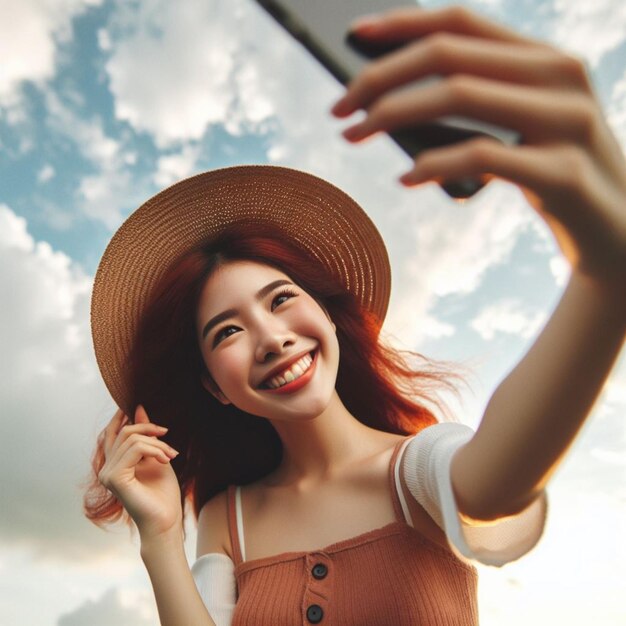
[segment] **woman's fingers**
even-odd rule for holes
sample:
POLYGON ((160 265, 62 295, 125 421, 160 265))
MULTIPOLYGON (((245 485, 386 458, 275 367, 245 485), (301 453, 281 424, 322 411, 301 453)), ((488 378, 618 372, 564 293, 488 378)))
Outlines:
POLYGON ((171 448, 165 449, 161 446, 157 445, 158 441, 154 440, 143 441, 134 441, 131 445, 124 449, 120 449, 116 459, 114 459, 114 463, 120 468, 128 468, 136 466, 139 462, 146 458, 155 458, 165 463, 176 457, 178 453, 171 448))
POLYGON ((554 139, 566 139, 588 143, 595 132, 601 119, 601 113, 591 98, 581 94, 561 90, 515 85, 468 75, 457 75, 427 86, 418 86, 413 89, 392 92, 378 99, 370 108, 366 117, 343 132, 344 137, 350 141, 360 141, 380 131, 388 131, 423 124, 444 116, 459 115, 487 122, 518 131, 526 143, 545 142, 554 139))
POLYGON ((384 41, 400 41, 416 39, 437 32, 448 32, 505 42, 536 45, 536 41, 525 37, 506 27, 495 23, 463 7, 457 6, 448 6, 440 9, 400 8, 373 15, 367 15, 351 24, 351 32, 372 39, 384 41))
POLYGON ((442 32, 435 34, 407 45, 402 49, 370 63, 350 84, 345 94, 333 107, 332 113, 339 117, 344 117, 359 109, 366 109, 382 94, 406 84, 434 75, 445 76, 459 74, 472 75, 510 83, 535 86, 562 87, 566 89, 589 91, 590 85, 584 63, 547 46, 513 44, 442 32))
POLYGON ((143 458, 155 458, 163 463, 167 463, 178 455, 178 451, 167 444, 153 437, 132 433, 123 442, 112 451, 99 475, 99 479, 106 487, 110 488, 122 474, 135 467, 143 458))
POLYGON ((569 191, 573 197, 585 195, 584 185, 593 175, 593 164, 587 159, 584 151, 573 146, 556 146, 551 148, 528 146, 507 146, 497 141, 481 138, 456 144, 448 147, 429 150, 418 158, 413 169, 401 177, 401 182, 408 186, 419 184, 432 180, 461 179, 467 177, 499 177, 529 189, 538 195, 557 193, 562 196, 569 191))
POLYGON ((139 423, 131 424, 127 415, 125 415, 121 409, 118 409, 109 423, 103 432, 104 438, 104 446, 105 458, 109 459, 114 452, 132 435, 139 434, 154 437, 162 436, 167 433, 168 429, 147 421, 147 415, 142 407, 143 414, 137 412, 135 416, 139 415, 139 423))
POLYGON ((105 457, 109 454, 120 431, 123 426, 127 422, 128 418, 121 409, 118 409, 103 432, 104 438, 104 447, 105 457))
POLYGON ((150 423, 150 420, 146 411, 143 405, 138 405, 135 411, 135 423, 150 423))
MULTIPOLYGON (((119 442, 117 446, 112 449, 110 459, 106 459, 114 464, 131 448, 147 444, 151 445, 163 451, 168 457, 173 458, 179 453, 166 443, 158 439, 154 436, 150 436, 143 434, 139 431, 135 430, 126 436, 119 442)), ((128 428, 136 428, 134 426, 128 428)))
POLYGON ((164 464, 169 463, 176 455, 167 454, 162 448, 154 444, 155 439, 148 442, 143 441, 135 443, 123 451, 118 450, 113 459, 105 464, 98 475, 99 481, 106 487, 115 493, 120 485, 127 482, 127 478, 122 478, 131 468, 134 477, 134 469, 143 459, 153 458, 164 464))

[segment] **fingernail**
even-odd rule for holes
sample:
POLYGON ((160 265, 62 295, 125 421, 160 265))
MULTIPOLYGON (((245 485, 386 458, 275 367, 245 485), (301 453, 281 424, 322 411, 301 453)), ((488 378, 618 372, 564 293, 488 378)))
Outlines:
POLYGON ((170 429, 166 428, 168 427, 160 426, 161 425, 157 426, 158 429, 164 432, 166 432, 170 429))
POLYGON ((170 447, 169 449, 168 447, 168 452, 171 457, 174 458, 177 456, 178 456, 179 452, 174 449, 170 447))
POLYGON ((349 141, 356 141, 364 137, 366 133, 365 133, 363 128, 359 126, 354 126, 346 129, 342 132, 342 136, 349 141))
POLYGON ((409 171, 404 174, 397 179, 402 185, 407 186, 413 186, 421 182, 422 182, 420 177, 416 175, 415 171, 409 171))
POLYGON ((341 117, 348 115, 351 111, 345 98, 342 98, 334 104, 331 110, 331 114, 336 116, 341 117))
POLYGON ((353 21, 349 26, 349 32, 357 32, 365 34, 369 31, 373 31, 380 25, 381 21, 381 16, 374 14, 369 14, 360 17, 353 21))

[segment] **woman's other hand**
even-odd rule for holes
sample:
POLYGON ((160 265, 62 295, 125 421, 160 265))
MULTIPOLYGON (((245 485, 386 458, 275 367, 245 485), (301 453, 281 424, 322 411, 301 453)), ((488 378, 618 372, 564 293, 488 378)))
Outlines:
POLYGON ((462 8, 452 7, 439 10, 403 9, 366 19, 352 27, 357 36, 369 39, 408 42, 403 48, 371 63, 349 86, 347 92, 331 111, 342 118, 361 108, 368 112, 364 119, 343 132, 349 141, 359 141, 376 133, 420 124, 447 115, 462 115, 517 130, 523 138, 520 146, 506 146, 493 139, 477 139, 443 148, 431 149, 417 156, 413 169, 400 179, 407 186, 433 181, 498 177, 518 184, 552 231, 573 269, 611 288, 623 289, 626 282, 626 165, 623 152, 608 127, 582 62, 546 44, 523 37, 462 8), (435 73, 443 80, 414 90, 397 89, 435 73))
POLYGON ((98 475, 99 481, 117 497, 136 524, 142 538, 158 536, 182 527, 181 493, 175 473, 169 462, 179 453, 158 438, 166 433, 167 429, 150 422, 144 408, 139 406, 135 413, 135 424, 130 424, 127 417, 121 410, 117 411, 104 431, 104 441, 105 463, 98 475))

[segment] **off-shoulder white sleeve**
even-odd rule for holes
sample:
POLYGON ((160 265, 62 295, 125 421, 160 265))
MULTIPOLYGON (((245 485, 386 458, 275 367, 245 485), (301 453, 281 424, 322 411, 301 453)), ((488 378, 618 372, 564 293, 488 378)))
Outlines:
POLYGON ((456 423, 439 423, 426 428, 413 437, 406 445, 403 457, 404 476, 409 491, 435 521, 445 532, 451 548, 461 559, 499 567, 522 556, 532 549, 541 537, 545 523, 547 508, 547 499, 545 491, 527 508, 516 515, 491 522, 474 522, 460 515, 458 511, 452 488, 450 470, 451 461, 455 452, 472 438, 474 431, 467 426, 456 423))
POLYGON ((219 553, 209 553, 198 558, 192 566, 191 571, 201 597, 211 617, 217 626, 231 626, 236 603, 236 582, 234 574, 234 563, 227 555, 219 553))

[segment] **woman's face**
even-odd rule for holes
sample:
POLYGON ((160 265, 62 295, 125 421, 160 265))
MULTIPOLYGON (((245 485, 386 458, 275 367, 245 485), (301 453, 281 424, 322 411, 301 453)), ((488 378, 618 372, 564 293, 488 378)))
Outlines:
POLYGON ((197 315, 197 328, 201 351, 211 379, 203 379, 204 386, 223 403, 231 403, 248 413, 273 419, 313 419, 327 407, 334 392, 339 360, 339 348, 334 326, 323 309, 312 297, 278 269, 251 261, 234 261, 219 267, 207 281, 201 294, 197 315))

